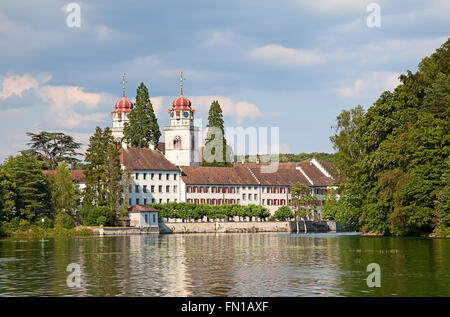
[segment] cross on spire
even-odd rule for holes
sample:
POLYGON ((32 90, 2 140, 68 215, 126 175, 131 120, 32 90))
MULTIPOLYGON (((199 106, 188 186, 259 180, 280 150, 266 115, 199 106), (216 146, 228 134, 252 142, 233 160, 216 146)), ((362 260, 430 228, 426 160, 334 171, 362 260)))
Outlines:
POLYGON ((181 68, 180 73, 180 85, 181 93, 179 94, 183 95, 183 71, 181 68))
POLYGON ((122 83, 123 93, 123 97, 125 97, 125 85, 127 82, 125 79, 126 74, 124 73, 122 73, 122 83))

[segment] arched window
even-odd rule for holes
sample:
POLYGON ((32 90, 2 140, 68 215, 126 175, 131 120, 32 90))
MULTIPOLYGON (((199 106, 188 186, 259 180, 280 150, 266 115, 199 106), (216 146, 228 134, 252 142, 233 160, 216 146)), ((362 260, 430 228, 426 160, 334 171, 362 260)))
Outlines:
POLYGON ((181 138, 180 136, 176 136, 174 139, 173 144, 173 148, 176 149, 181 149, 182 147, 181 138))

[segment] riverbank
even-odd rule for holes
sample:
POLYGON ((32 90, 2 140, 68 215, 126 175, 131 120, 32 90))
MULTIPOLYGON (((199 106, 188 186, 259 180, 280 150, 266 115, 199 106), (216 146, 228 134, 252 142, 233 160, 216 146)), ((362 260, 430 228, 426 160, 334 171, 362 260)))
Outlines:
POLYGON ((35 226, 37 227, 33 227, 25 229, 13 229, 15 230, 8 229, 4 229, 5 236, 2 237, 6 238, 10 237, 15 238, 37 238, 60 237, 68 237, 91 236, 94 234, 90 227, 76 227, 71 229, 59 228, 42 228, 35 226))

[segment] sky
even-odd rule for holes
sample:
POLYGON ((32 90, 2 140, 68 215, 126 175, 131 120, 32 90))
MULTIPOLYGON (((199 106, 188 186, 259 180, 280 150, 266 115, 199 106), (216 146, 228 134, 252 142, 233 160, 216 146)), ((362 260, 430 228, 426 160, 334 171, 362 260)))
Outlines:
MULTIPOLYGON (((277 129, 280 153, 321 152, 334 152, 329 137, 338 114, 359 104, 367 110, 384 90, 392 90, 399 84, 398 76, 408 70, 415 72, 421 59, 438 49, 450 35, 450 0, 411 1, 317 0, 312 1, 290 0, 247 0, 205 1, 193 0, 141 1, 137 0, 117 1, 74 1, 80 8, 80 26, 73 25, 71 1, 54 0, 32 1, 2 1, 0 5, 0 129, 0 161, 28 147, 27 132, 60 131, 73 136, 82 143, 84 151, 96 126, 105 127, 113 125, 109 113, 122 95, 121 73, 127 73, 126 96, 133 101, 139 83, 145 82, 162 131, 169 122, 167 110, 179 93, 179 70, 183 69, 183 93, 190 99, 203 128, 207 123, 208 108, 213 100, 218 100, 222 107, 226 128, 277 129), (373 25, 375 11, 370 3, 375 3, 379 9, 379 24, 373 25)), ((256 151, 265 152, 263 143, 256 151)))

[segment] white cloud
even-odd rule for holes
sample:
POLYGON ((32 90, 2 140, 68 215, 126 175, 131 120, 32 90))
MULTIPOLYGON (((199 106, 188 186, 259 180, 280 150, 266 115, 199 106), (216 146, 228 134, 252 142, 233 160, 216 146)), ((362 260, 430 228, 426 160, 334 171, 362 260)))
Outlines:
POLYGON ((191 101, 194 108, 201 110, 208 111, 211 104, 214 100, 218 101, 222 109, 224 115, 233 116, 238 124, 241 124, 247 118, 254 118, 263 117, 265 114, 262 113, 256 105, 245 101, 241 101, 235 102, 231 98, 222 96, 194 96, 189 98, 191 101))
POLYGON ((294 66, 302 67, 306 66, 310 66, 323 63, 326 61, 326 56, 319 52, 311 50, 297 49, 288 48, 280 45, 270 44, 265 46, 254 48, 250 53, 250 58, 261 61, 268 61, 278 65, 291 67, 294 66))
POLYGON ((367 93, 368 92, 378 94, 382 92, 387 90, 391 91, 395 89, 400 83, 398 78, 400 73, 379 71, 380 72, 371 72, 365 75, 361 78, 354 81, 352 85, 344 87, 337 89, 337 93, 342 96, 346 98, 350 98, 358 96, 363 92, 367 93))
POLYGON ((5 77, 2 82, 2 89, 0 92, 0 98, 5 99, 15 94, 17 96, 21 98, 24 91, 31 89, 35 89, 39 86, 39 82, 28 74, 21 76, 13 76, 5 77))

